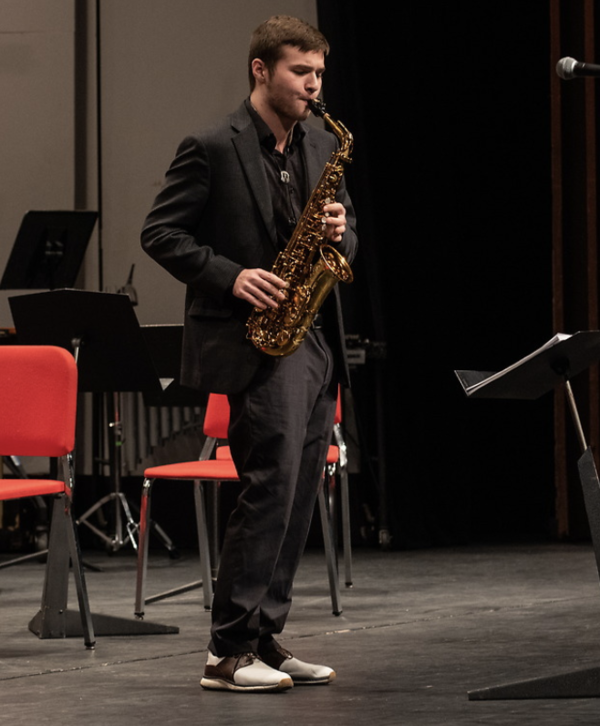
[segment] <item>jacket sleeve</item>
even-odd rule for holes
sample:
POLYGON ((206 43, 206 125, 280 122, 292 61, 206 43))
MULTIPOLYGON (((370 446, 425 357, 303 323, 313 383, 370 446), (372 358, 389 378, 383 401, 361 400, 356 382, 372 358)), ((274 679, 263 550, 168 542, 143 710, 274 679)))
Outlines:
POLYGON ((340 243, 335 246, 340 252, 351 264, 357 254, 358 242, 356 227, 356 215, 351 201, 346 189, 345 183, 343 180, 335 199, 344 205, 346 212, 346 230, 343 235, 340 243))
POLYGON ((209 240, 198 240, 198 231, 210 192, 211 173, 209 157, 204 142, 196 136, 189 136, 180 144, 175 157, 166 175, 166 179, 143 226, 141 240, 143 249, 157 262, 178 280, 221 302, 243 267, 224 256, 216 254, 209 240))

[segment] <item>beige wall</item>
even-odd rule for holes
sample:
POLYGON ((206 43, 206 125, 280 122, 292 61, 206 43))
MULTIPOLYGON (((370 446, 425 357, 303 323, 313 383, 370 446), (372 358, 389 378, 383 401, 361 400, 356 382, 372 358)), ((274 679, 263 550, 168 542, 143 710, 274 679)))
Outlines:
MULTIPOLYGON (((131 265, 136 264, 134 283, 140 300, 136 310, 140 323, 181 323, 184 288, 142 252, 139 242, 140 228, 182 136, 234 109, 247 94, 246 59, 250 33, 263 20, 275 13, 293 14, 316 24, 316 0, 100 0, 101 119, 104 288, 113 291, 124 284, 131 265)), ((0 0, 0 170, 0 275, 4 269, 23 215, 30 209, 98 209, 97 163, 96 0, 0 0), (76 55, 76 32, 88 54, 76 55), (76 129, 86 131, 80 138, 76 160, 76 129)), ((90 243, 78 287, 98 290, 98 231, 90 243)), ((79 435, 78 470, 90 474, 91 460, 90 437, 79 435)), ((0 291, 0 327, 13 324, 7 299, 16 291, 0 291)), ((91 429, 89 399, 80 406, 80 420, 86 430, 91 429)), ((135 468, 136 462, 124 460, 124 474, 135 468)))
MULTIPOLYGON (((274 12, 296 15, 316 24, 316 0, 100 0, 101 34, 101 109, 104 287, 113 290, 123 285, 131 264, 136 265, 134 282, 140 302, 137 312, 141 323, 181 322, 183 286, 169 278, 139 247, 139 230, 177 146, 185 134, 234 109, 247 93, 246 59, 249 36, 254 27, 274 12)), ((75 208, 74 111, 74 64, 75 0, 0 0, 0 97, 4 100, 0 121, 0 166, 3 175, 0 190, 0 270, 3 270, 22 216, 29 209, 75 208)), ((88 22, 88 97, 84 101, 88 118, 87 207, 96 210, 95 1, 87 0, 88 22)), ((87 253, 82 286, 97 290, 97 247, 94 239, 87 253)), ((0 291, 0 326, 10 323, 6 299, 10 293, 0 291)))
MULTIPOLYGON (((73 209, 74 188, 74 0, 0 0, 0 96, 2 108, 0 118, 0 271, 3 272, 23 215, 28 209, 73 209)), ((0 326, 9 325, 11 321, 6 300, 10 293, 0 291, 0 326)))

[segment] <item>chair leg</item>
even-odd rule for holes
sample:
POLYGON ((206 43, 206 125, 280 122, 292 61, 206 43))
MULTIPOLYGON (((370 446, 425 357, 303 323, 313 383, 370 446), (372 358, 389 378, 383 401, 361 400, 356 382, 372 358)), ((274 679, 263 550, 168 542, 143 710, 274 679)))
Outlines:
POLYGON ((332 605, 332 611, 335 616, 340 615, 342 612, 340 596, 338 570, 337 566, 335 541, 332 522, 326 500, 324 489, 325 478, 323 478, 318 494, 318 498, 324 545, 330 589, 332 605))
POLYGON ((147 570, 149 537, 149 524, 151 504, 151 493, 153 482, 151 479, 145 479, 143 483, 140 510, 140 516, 138 538, 137 576, 136 581, 135 616, 139 618, 143 618, 145 610, 145 587, 147 570))
POLYGON ((347 467, 348 461, 347 447, 343 436, 341 424, 334 424, 334 437, 339 450, 339 459, 337 467, 340 483, 340 492, 342 516, 342 537, 344 554, 345 574, 345 584, 349 589, 353 586, 352 563, 351 533, 350 516, 349 487, 349 483, 347 467))
POLYGON ((210 610, 212 606, 212 576, 210 550, 208 535, 204 486, 202 481, 194 481, 194 494, 196 511, 197 529, 201 567, 203 592, 204 606, 205 610, 210 610))
POLYGON ((205 499, 201 481, 194 481, 194 492, 198 538, 202 571, 202 580, 193 582, 146 598, 145 590, 151 522, 150 518, 151 500, 151 491, 153 480, 145 479, 142 489, 142 497, 140 511, 135 608, 135 614, 138 619, 143 619, 145 612, 145 605, 202 587, 203 593, 204 608, 210 611, 212 603, 212 584, 210 551, 208 541, 205 499))
POLYGON ((353 587, 352 554, 349 491, 349 484, 347 471, 345 469, 340 469, 339 477, 340 483, 341 509, 342 521, 342 534, 345 574, 345 585, 348 589, 353 587))

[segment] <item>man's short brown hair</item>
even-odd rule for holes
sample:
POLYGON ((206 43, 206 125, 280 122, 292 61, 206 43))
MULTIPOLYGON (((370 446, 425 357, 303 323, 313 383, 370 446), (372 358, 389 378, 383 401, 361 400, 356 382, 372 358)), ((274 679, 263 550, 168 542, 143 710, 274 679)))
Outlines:
POLYGON ((326 56, 329 52, 329 45, 325 37, 320 31, 304 21, 290 16, 277 15, 271 17, 256 28, 252 35, 249 52, 248 66, 250 89, 254 90, 255 80, 252 70, 252 61, 257 58, 263 61, 267 69, 272 72, 277 62, 281 58, 283 46, 287 45, 298 48, 304 52, 323 52, 326 56))

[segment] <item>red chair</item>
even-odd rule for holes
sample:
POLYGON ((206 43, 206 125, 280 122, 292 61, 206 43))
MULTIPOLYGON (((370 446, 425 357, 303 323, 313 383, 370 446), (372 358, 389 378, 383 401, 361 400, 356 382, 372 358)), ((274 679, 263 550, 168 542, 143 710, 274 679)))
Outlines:
POLYGON ((332 522, 336 521, 335 513, 336 489, 336 476, 339 480, 339 485, 341 509, 342 535, 345 575, 345 586, 350 589, 353 585, 349 492, 349 483, 347 467, 348 461, 347 448, 343 435, 341 423, 342 419, 341 392, 338 392, 336 412, 333 433, 336 444, 329 447, 326 464, 326 471, 328 475, 329 503, 329 516, 332 522))
MULTIPOLYGON (((337 479, 339 483, 345 577, 345 586, 350 589, 353 585, 349 492, 349 484, 347 468, 347 447, 343 436, 341 424, 342 418, 341 391, 339 391, 337 401, 333 432, 336 443, 329 446, 326 462, 325 472, 327 477, 319 494, 318 501, 322 523, 329 522, 332 526, 336 523, 337 479)), ((335 550, 327 551, 331 542, 338 542, 335 529, 324 537, 328 565, 337 561, 337 554, 335 550)), ((216 459, 221 460, 231 459, 229 446, 219 446, 216 450, 216 459)), ((338 576, 336 564, 336 570, 329 572, 330 579, 338 576)))
POLYGON ((78 628, 76 613, 67 610, 69 566, 71 560, 75 578, 79 607, 79 617, 86 647, 94 648, 95 639, 76 529, 71 512, 73 485, 72 451, 74 447, 77 395, 77 368, 72 355, 62 348, 50 346, 6 346, 0 346, 0 456, 14 456, 59 457, 62 463, 64 480, 30 479, 0 479, 0 500, 6 500, 46 495, 55 495, 51 525, 44 586, 40 611, 29 623, 29 629, 41 638, 65 637, 78 628))
MULTIPOLYGON (((203 588, 204 608, 210 610, 212 600, 212 583, 213 575, 208 534, 204 483, 211 482, 218 486, 222 482, 240 480, 230 455, 228 446, 217 446, 218 442, 227 439, 229 420, 229 408, 227 397, 221 394, 210 394, 203 429, 206 438, 199 460, 153 467, 146 469, 142 492, 140 516, 135 609, 136 617, 143 618, 146 604, 199 587, 203 588), (145 592, 147 569, 152 485, 156 479, 176 481, 193 481, 196 513, 198 540, 201 564, 202 580, 147 598, 145 592), (216 458, 208 459, 216 451, 216 458)), ((319 502, 332 604, 332 610, 335 615, 341 614, 338 571, 332 523, 322 487, 319 489, 319 502)))

